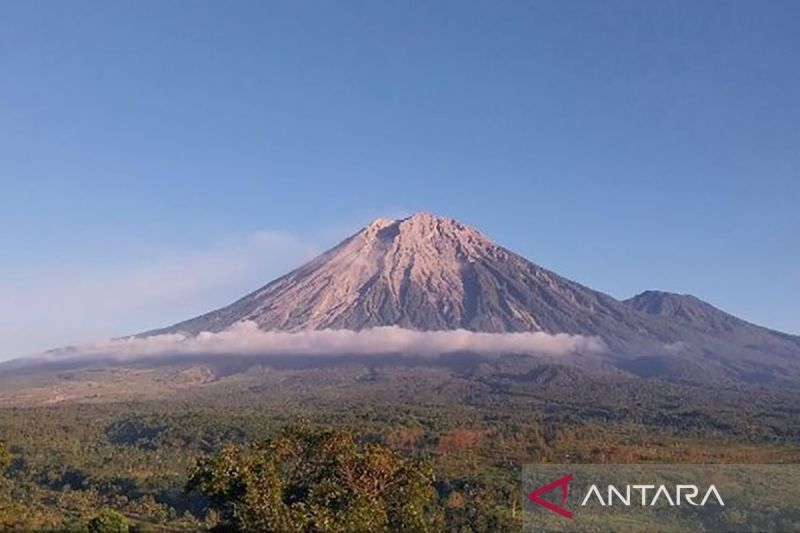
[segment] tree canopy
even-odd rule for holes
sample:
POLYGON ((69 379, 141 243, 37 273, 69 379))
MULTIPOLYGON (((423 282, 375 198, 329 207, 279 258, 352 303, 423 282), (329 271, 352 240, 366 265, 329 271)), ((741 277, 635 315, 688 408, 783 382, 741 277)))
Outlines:
POLYGON ((7 446, 5 442, 0 441, 0 474, 1 476, 10 464, 12 459, 11 453, 7 446))
POLYGON ((213 456, 200 459, 189 480, 188 489, 200 491, 211 498, 212 506, 220 513, 222 529, 240 531, 307 532, 364 532, 397 531, 422 532, 434 529, 433 503, 435 496, 431 466, 405 458, 387 447, 377 444, 359 445, 350 431, 310 429, 303 425, 282 432, 276 437, 256 445, 226 447, 213 456))
POLYGON ((101 513, 89 522, 87 528, 89 533, 129 533, 130 527, 127 518, 117 511, 110 509, 104 509, 101 513))

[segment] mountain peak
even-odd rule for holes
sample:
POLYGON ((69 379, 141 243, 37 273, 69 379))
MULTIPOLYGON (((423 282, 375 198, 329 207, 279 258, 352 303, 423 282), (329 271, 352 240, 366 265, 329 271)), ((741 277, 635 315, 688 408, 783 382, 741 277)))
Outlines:
POLYGON ((479 232, 452 218, 440 216, 429 212, 417 212, 407 217, 399 219, 377 218, 363 229, 370 231, 379 231, 392 226, 396 226, 401 227, 406 230, 427 231, 435 230, 444 231, 469 231, 473 233, 479 232))
POLYGON ((457 228, 466 228, 466 226, 457 220, 452 218, 438 215, 425 211, 415 213, 403 219, 400 219, 399 222, 411 226, 419 226, 431 228, 434 227, 457 228))
MULTIPOLYGON (((426 212, 420 212, 405 218, 393 220, 382 218, 377 219, 364 228, 357 236, 361 236, 366 247, 371 248, 377 246, 389 247, 389 253, 398 258, 405 257, 417 264, 438 261, 443 268, 454 267, 453 261, 472 260, 481 255, 494 255, 499 248, 478 231, 454 219, 439 216, 426 212), (413 254, 413 258, 408 255, 413 254)), ((432 271, 436 265, 430 264, 432 271)))
POLYGON ((562 278, 495 244, 477 230, 453 219, 423 212, 401 219, 377 219, 349 238, 310 262, 226 307, 160 331, 196 334, 203 331, 221 331, 242 320, 253 321, 263 330, 361 329, 382 326, 396 326, 419 330, 441 330, 462 329, 490 332, 523 331, 572 332, 588 328, 594 332, 608 316, 625 311, 621 303, 562 278))

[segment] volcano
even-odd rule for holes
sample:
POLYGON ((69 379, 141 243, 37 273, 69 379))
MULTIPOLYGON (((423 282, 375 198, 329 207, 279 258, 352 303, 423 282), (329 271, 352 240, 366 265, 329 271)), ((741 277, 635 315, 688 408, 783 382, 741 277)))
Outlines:
POLYGON ((800 380, 800 337, 769 330, 728 314, 694 297, 649 290, 624 302, 560 276, 495 243, 475 229, 455 220, 426 213, 419 213, 401 220, 378 219, 306 264, 225 307, 163 329, 147 332, 144 336, 175 333, 191 336, 206 332, 222 332, 246 320, 264 331, 361 330, 391 325, 418 331, 465 330, 494 333, 517 332, 563 333, 599 337, 607 345, 606 362, 628 372, 666 377, 706 374, 753 381, 800 380))
POLYGON ((294 331, 312 329, 362 329, 381 326, 396 326, 419 330, 463 329, 487 332, 511 332, 534 331, 616 335, 618 325, 628 322, 634 330, 645 326, 632 310, 613 298, 570 281, 531 262, 492 242, 476 230, 454 220, 421 213, 402 220, 379 219, 307 264, 272 282, 228 306, 154 333, 180 332, 193 335, 205 331, 218 332, 244 320, 252 321, 265 330, 294 331))

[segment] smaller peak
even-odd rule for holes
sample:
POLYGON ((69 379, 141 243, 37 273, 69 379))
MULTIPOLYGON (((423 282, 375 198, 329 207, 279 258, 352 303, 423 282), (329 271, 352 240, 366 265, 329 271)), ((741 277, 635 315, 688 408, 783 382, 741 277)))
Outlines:
POLYGON ((638 294, 637 294, 630 298, 631 300, 648 298, 646 299, 659 298, 663 298, 669 296, 673 294, 665 291, 657 290, 645 290, 638 294))
POLYGON ((711 304, 692 295, 649 290, 622 302, 632 309, 652 315, 669 317, 687 322, 710 331, 731 333, 736 328, 743 326, 750 327, 749 323, 725 312, 711 304))
POLYGON ((682 294, 663 291, 652 290, 648 290, 639 294, 624 301, 625 304, 637 310, 647 312, 651 314, 671 314, 673 315, 688 309, 704 312, 715 308, 706 302, 690 294, 682 294))
POLYGON ((657 290, 646 290, 628 299, 632 301, 637 300, 695 300, 699 301, 699 299, 693 295, 686 293, 679 293, 657 290))

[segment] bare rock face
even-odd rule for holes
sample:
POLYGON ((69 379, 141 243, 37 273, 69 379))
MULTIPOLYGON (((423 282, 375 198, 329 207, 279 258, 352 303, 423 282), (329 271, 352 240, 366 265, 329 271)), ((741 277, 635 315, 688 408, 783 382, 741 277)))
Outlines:
POLYGON ((493 243, 476 230, 454 220, 421 213, 402 220, 377 220, 316 259, 227 307, 174 326, 167 330, 194 334, 204 331, 221 331, 241 320, 252 320, 265 330, 295 330, 328 328, 353 329, 392 325, 421 330, 466 329, 485 332, 536 331, 594 334, 604 332, 604 322, 621 320, 634 314, 617 300, 556 275, 493 243))

